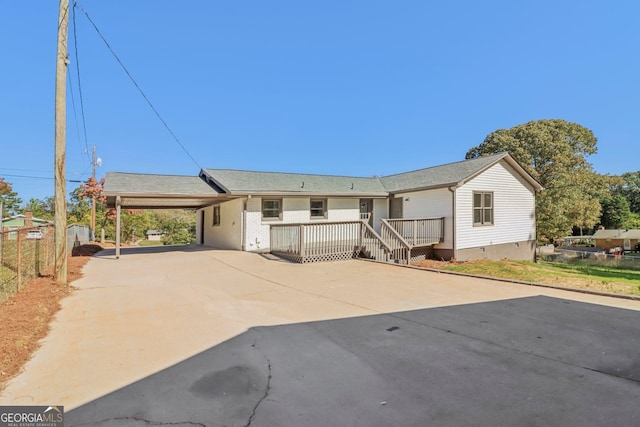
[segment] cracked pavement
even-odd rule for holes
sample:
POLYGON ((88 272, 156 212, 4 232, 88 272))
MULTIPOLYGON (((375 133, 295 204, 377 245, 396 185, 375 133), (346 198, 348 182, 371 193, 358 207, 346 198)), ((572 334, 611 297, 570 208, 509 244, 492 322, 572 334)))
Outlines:
POLYGON ((97 425, 134 426, 153 420, 153 425, 194 423, 209 426, 348 426, 501 425, 623 426, 640 425, 640 365, 637 358, 640 341, 638 312, 542 296, 287 325, 256 327, 189 359, 66 414, 67 426, 97 425))
POLYGON ((262 426, 515 425, 640 425, 637 413, 640 302, 357 261, 299 265, 268 260, 256 254, 196 247, 126 249, 117 262, 108 250, 86 264, 83 278, 73 283, 78 289, 64 301, 47 337, 22 372, 0 394, 0 405, 65 405, 66 425, 134 426, 153 425, 262 426))

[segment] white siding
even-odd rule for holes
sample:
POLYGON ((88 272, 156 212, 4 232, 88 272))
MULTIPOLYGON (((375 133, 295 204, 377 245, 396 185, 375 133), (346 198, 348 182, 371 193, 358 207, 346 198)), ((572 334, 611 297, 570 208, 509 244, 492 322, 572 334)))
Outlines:
POLYGON ((381 227, 381 219, 386 219, 389 217, 388 206, 388 199, 373 199, 373 227, 376 232, 380 233, 381 227))
POLYGON ((204 244, 210 246, 218 248, 240 250, 242 247, 241 237, 242 229, 242 212, 244 200, 238 199, 220 204, 220 225, 213 227, 213 205, 204 209, 205 214, 203 227, 204 231, 204 244))
POLYGON ((342 198, 338 199, 328 199, 328 221, 356 221, 360 219, 359 202, 360 199, 345 199, 342 198))
POLYGON ((245 246, 247 251, 252 251, 268 249, 270 245, 270 224, 276 224, 299 223, 312 223, 332 221, 352 221, 359 220, 359 199, 343 198, 331 198, 327 199, 327 219, 311 219, 310 214, 310 198, 298 197, 282 198, 282 204, 283 210, 282 221, 263 221, 261 212, 262 198, 258 197, 252 197, 247 203, 246 227, 245 246))
POLYGON ((418 218, 441 217, 445 217, 445 239, 443 243, 435 246, 436 248, 449 249, 453 249, 453 219, 452 192, 445 188, 404 193, 401 196, 403 200, 403 218, 418 218))
POLYGON ((247 209, 245 221, 246 232, 245 239, 245 249, 248 251, 252 251, 269 248, 269 225, 263 225, 261 210, 261 197, 253 197, 247 200, 247 209))
POLYGON ((516 242, 535 240, 535 191, 517 172, 515 172, 506 162, 501 161, 479 175, 456 190, 456 230, 457 238, 456 249, 462 249, 516 242), (473 191, 484 191, 493 192, 494 216, 494 225, 488 226, 473 226, 473 191))

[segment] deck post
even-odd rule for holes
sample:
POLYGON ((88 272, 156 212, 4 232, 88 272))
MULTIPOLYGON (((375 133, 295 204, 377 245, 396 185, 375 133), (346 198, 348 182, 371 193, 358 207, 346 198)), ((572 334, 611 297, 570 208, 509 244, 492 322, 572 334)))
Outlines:
POLYGON ((305 241, 304 237, 305 229, 304 224, 300 224, 299 235, 299 249, 301 260, 303 261, 306 255, 305 250, 305 241))
POLYGON ((120 256, 120 248, 121 244, 120 240, 121 228, 121 197, 117 195, 116 200, 116 243, 115 254, 117 260, 120 256))

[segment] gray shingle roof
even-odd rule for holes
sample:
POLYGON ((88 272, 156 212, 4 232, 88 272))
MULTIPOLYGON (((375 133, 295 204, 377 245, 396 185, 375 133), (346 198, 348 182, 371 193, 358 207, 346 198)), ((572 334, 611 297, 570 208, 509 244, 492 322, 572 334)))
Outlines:
POLYGON ((640 229, 606 229, 604 230, 598 230, 594 233, 593 238, 596 239, 640 239, 640 229))
POLYGON ((399 174, 387 176, 380 178, 386 190, 390 192, 395 192, 428 188, 433 188, 444 187, 458 184, 474 176, 492 165, 508 155, 506 152, 493 155, 447 164, 399 174))
POLYGON ((210 186, 199 177, 195 176, 165 175, 157 175, 115 172, 107 172, 105 178, 104 193, 107 195, 114 193, 150 195, 154 194, 167 195, 209 195, 214 196, 220 193, 210 186))
POLYGON ((298 194, 303 195, 369 197, 384 197, 394 193, 449 186, 462 184, 503 159, 526 178, 537 191, 543 188, 507 153, 493 155, 379 178, 374 178, 305 174, 232 170, 220 169, 202 169, 199 176, 158 175, 111 172, 106 174, 104 194, 110 207, 114 205, 116 196, 122 196, 122 206, 150 206, 154 203, 169 206, 191 205, 195 207, 252 194, 273 195, 298 194))
POLYGON ((336 176, 288 173, 244 171, 217 169, 203 169, 202 173, 212 180, 221 187, 232 194, 251 193, 314 193, 339 194, 367 194, 385 196, 387 192, 377 178, 371 178, 336 176))

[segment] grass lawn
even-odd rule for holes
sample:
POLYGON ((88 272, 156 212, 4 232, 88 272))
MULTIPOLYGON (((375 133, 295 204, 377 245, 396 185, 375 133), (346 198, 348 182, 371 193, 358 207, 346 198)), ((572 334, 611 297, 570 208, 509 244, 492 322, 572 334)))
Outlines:
POLYGON ((434 261, 418 262, 414 264, 419 266, 486 276, 510 279, 605 292, 635 295, 640 295, 640 271, 613 267, 563 263, 515 261, 504 260, 496 261, 482 260, 460 263, 453 263, 434 261))
POLYGON ((162 246, 164 242, 160 241, 146 240, 142 240, 138 242, 138 246, 162 246))

